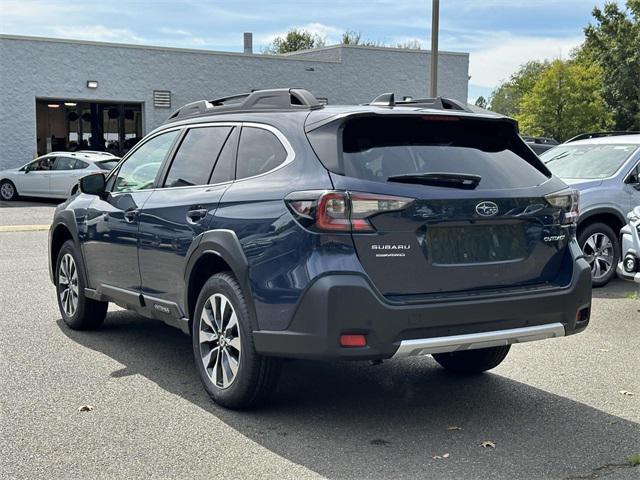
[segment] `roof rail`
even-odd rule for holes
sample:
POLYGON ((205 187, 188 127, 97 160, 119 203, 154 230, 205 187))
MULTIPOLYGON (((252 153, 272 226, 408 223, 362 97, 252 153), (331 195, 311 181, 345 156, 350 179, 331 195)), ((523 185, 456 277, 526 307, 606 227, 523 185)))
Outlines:
POLYGON ((371 102, 366 105, 391 107, 400 106, 407 106, 445 110, 456 110, 472 113, 474 112, 463 103, 453 99, 444 97, 426 98, 421 98, 415 99, 409 96, 405 96, 402 100, 396 101, 393 93, 385 93, 378 96, 371 102))
POLYGON ((636 134, 640 134, 640 131, 605 131, 601 132, 592 132, 580 134, 573 137, 565 141, 564 143, 568 143, 584 139, 599 138, 614 136, 631 135, 636 134))
POLYGON ((177 110, 170 115, 167 121, 173 121, 177 119, 198 115, 226 112, 260 110, 310 110, 319 109, 325 107, 309 91, 299 88, 284 88, 282 89, 273 89, 255 90, 251 92, 218 98, 210 101, 202 100, 187 104, 177 110))

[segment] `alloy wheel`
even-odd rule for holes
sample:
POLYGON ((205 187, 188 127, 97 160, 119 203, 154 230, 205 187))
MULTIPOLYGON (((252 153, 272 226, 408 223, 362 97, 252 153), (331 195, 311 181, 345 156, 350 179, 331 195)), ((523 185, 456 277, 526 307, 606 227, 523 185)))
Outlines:
POLYGON ((216 293, 208 298, 204 305, 200 319, 198 332, 201 358, 204 367, 211 382, 218 388, 226 389, 233 383, 236 378, 241 359, 241 349, 240 332, 237 315, 230 300, 222 294, 216 293))
POLYGON ((59 295, 62 307, 68 317, 72 317, 76 312, 78 305, 78 297, 79 293, 77 268, 74 260, 71 254, 67 253, 62 257, 60 264, 58 274, 59 295))
POLYGON ((582 247, 583 252, 587 260, 591 267, 592 280, 599 280, 607 276, 613 267, 614 253, 614 247, 610 238, 604 233, 597 232, 589 236, 582 247))
POLYGON ((0 194, 3 200, 9 200, 13 197, 15 192, 14 188, 12 184, 8 182, 4 182, 0 187, 0 194))

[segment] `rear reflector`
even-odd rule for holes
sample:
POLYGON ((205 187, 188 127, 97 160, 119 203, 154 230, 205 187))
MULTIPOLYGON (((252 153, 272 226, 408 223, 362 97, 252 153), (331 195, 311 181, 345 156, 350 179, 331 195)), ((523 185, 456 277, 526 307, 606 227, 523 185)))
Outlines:
POLYGON ((576 322, 584 322, 590 319, 590 308, 588 307, 578 310, 576 314, 576 322))
POLYGON ((362 347, 366 346, 366 339, 365 335, 359 334, 345 334, 340 336, 340 345, 343 347, 362 347))

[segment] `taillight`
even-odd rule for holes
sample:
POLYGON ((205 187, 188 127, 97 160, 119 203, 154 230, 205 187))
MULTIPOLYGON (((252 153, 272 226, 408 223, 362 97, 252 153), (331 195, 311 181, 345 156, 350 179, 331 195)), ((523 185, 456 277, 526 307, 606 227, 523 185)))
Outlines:
POLYGON ((545 198, 549 204, 562 210, 562 214, 559 222, 564 225, 576 225, 579 217, 579 190, 563 190, 563 191, 551 194, 545 196, 545 198))
POLYGON ((295 192, 286 196, 286 203, 302 225, 313 230, 320 231, 347 232, 374 232, 375 228, 370 222, 370 218, 381 213, 385 213, 402 210, 408 206, 414 200, 409 198, 364 193, 332 191, 309 191, 305 192, 295 192))

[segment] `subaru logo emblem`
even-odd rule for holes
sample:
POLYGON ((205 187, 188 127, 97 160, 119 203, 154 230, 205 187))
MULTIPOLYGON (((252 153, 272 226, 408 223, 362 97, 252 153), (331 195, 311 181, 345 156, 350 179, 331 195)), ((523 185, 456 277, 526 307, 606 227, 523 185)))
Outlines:
POLYGON ((496 203, 489 201, 484 201, 477 204, 475 208, 476 212, 481 216, 487 217, 496 215, 498 213, 499 209, 496 203))

